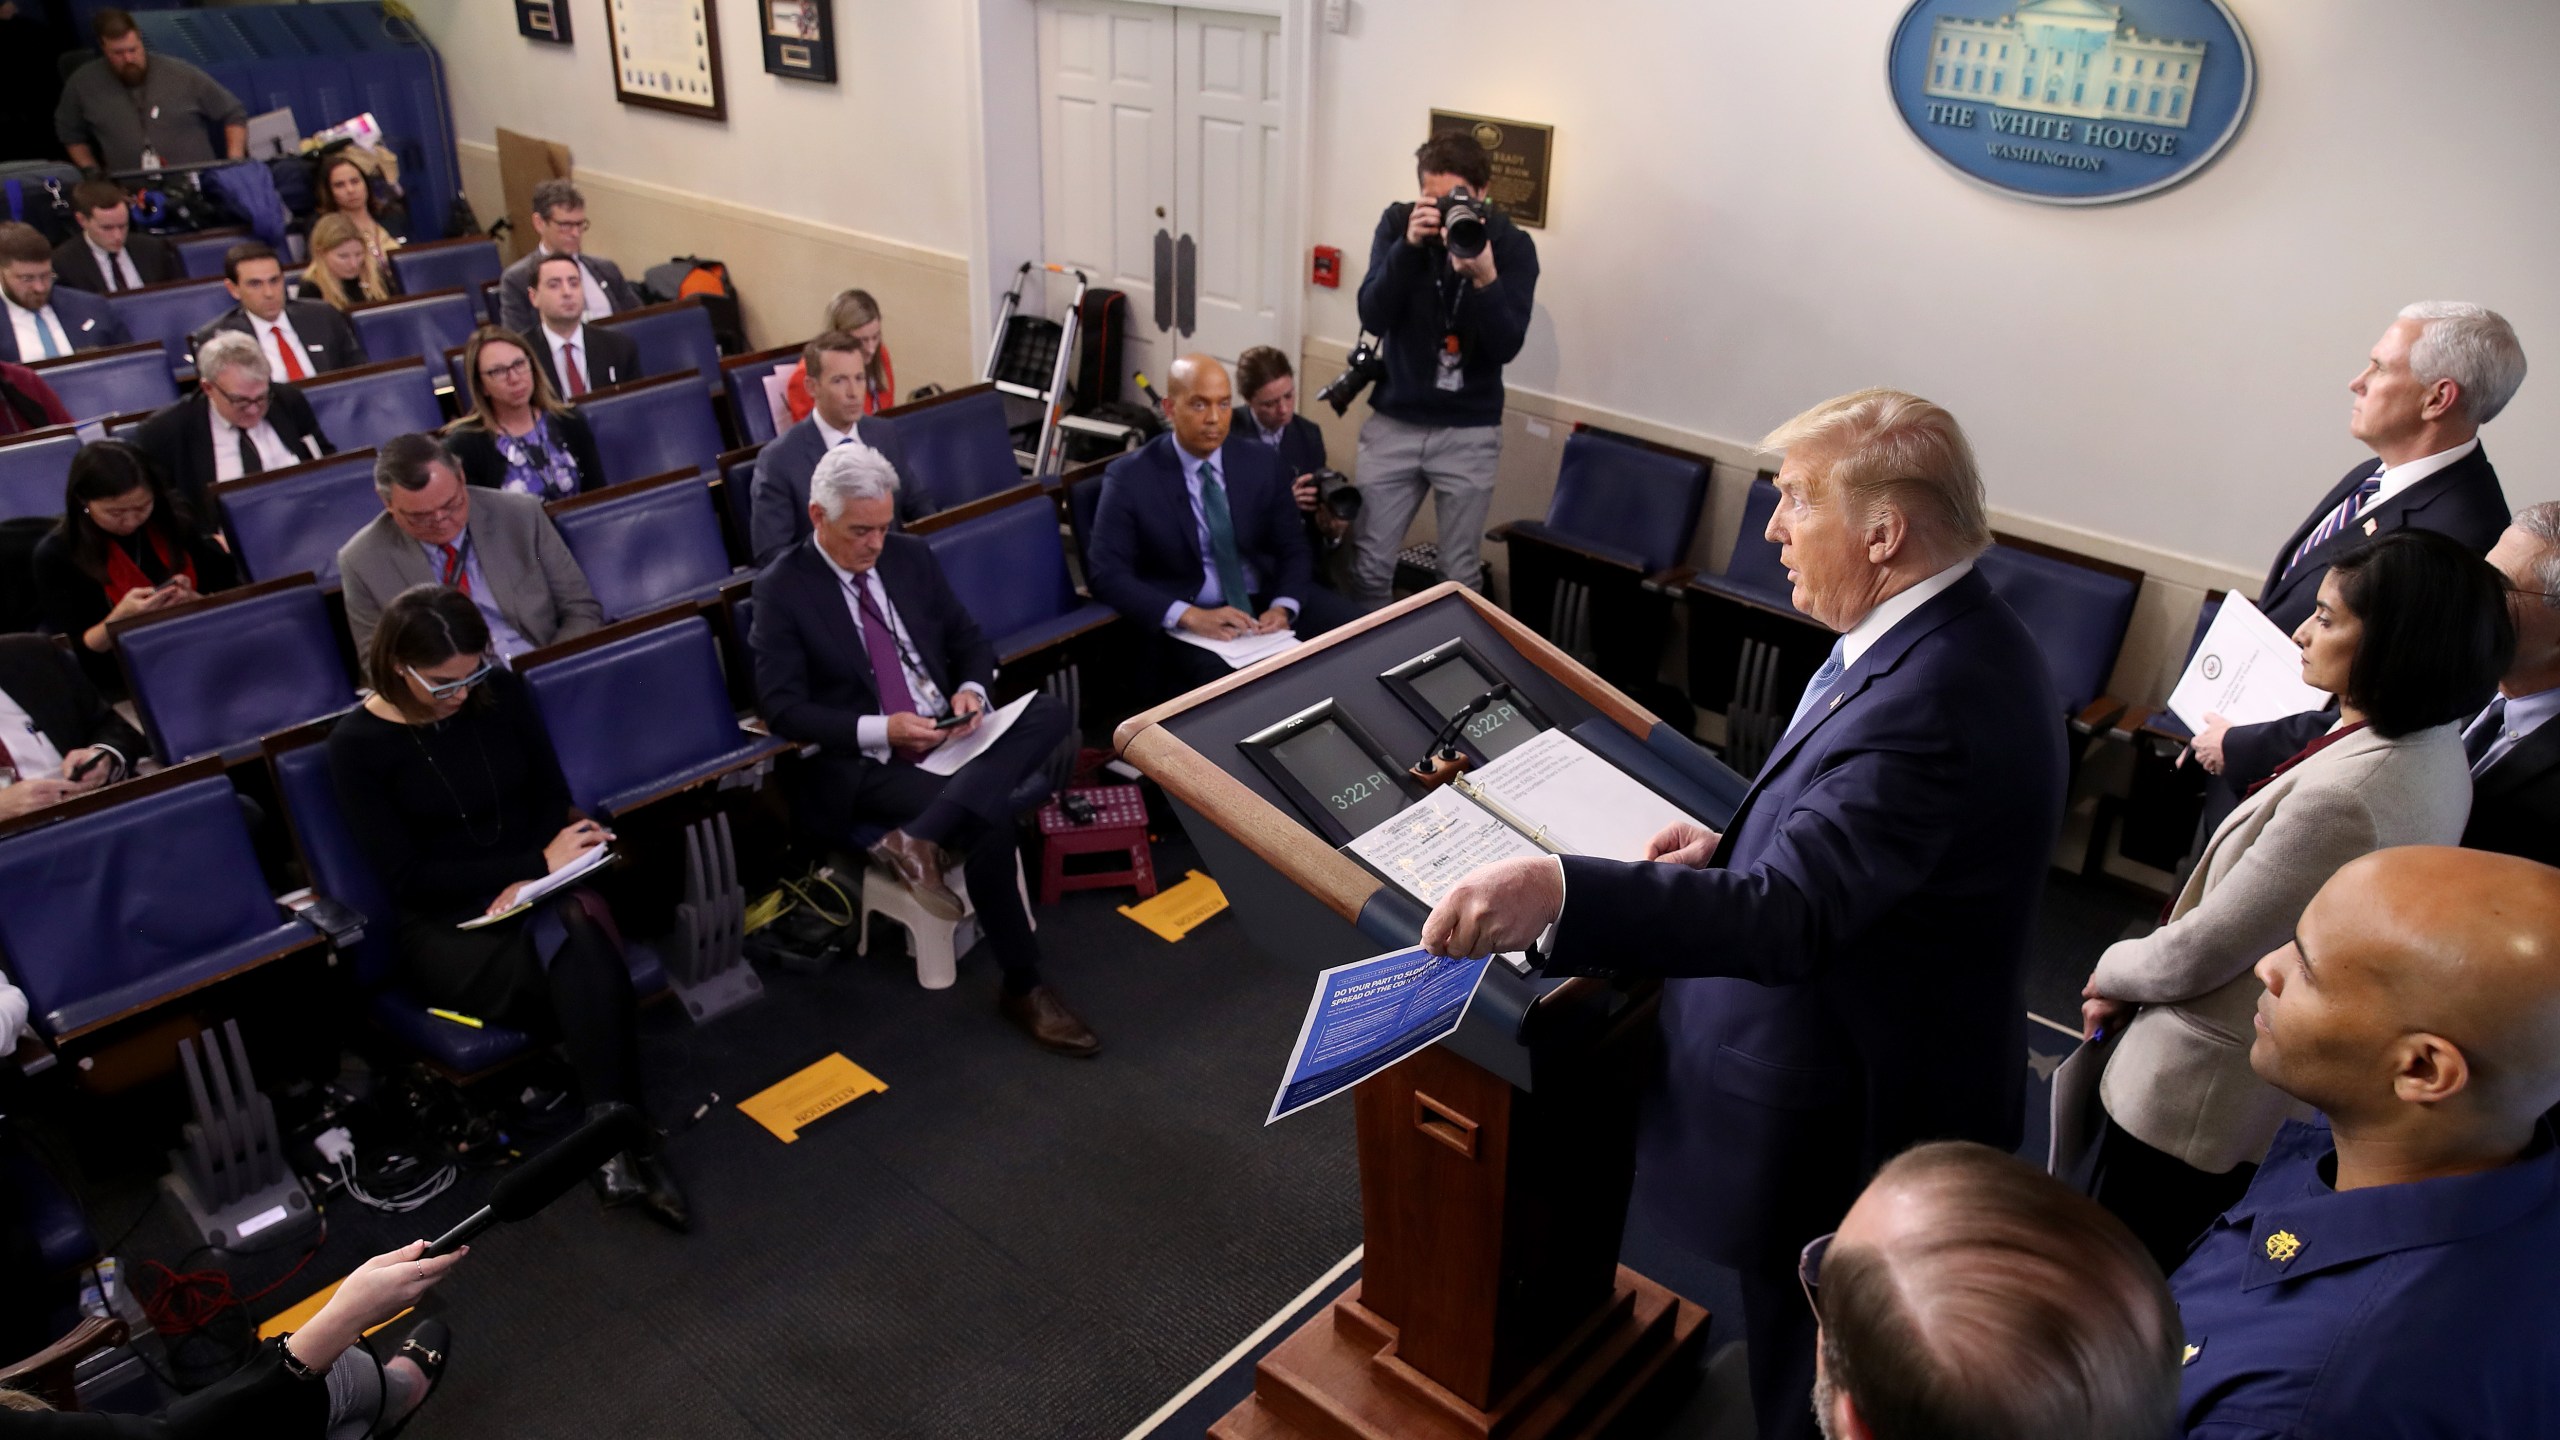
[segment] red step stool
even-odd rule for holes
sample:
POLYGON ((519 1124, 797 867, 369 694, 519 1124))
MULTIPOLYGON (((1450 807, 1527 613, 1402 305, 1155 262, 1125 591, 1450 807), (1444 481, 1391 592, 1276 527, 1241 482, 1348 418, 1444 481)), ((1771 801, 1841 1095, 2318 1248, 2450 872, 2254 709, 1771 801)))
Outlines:
POLYGON ((1158 892, 1147 833, 1147 817, 1142 791, 1134 784, 1074 787, 1066 793, 1084 797, 1098 812, 1094 822, 1078 826, 1065 812, 1061 798, 1053 798, 1040 809, 1038 819, 1043 840, 1040 904, 1052 905, 1067 891, 1133 885, 1141 898, 1151 897, 1158 892), (1123 852, 1129 856, 1129 869, 1070 874, 1065 863, 1069 855, 1123 852))

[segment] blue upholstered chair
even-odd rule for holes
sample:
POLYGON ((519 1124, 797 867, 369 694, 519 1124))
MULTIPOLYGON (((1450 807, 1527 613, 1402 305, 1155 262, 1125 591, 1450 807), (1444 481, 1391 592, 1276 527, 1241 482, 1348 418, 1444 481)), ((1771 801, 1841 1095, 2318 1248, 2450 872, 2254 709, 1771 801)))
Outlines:
POLYGON ((634 341, 639 351, 640 378, 647 379, 681 373, 696 376, 698 388, 707 397, 722 393, 722 359, 707 309, 697 296, 612 314, 591 323, 600 328, 608 328, 634 341))
POLYGON ((806 346, 789 346, 760 351, 723 360, 720 366, 722 382, 730 401, 742 445, 755 446, 774 439, 778 432, 766 394, 766 377, 799 363, 806 346))
POLYGON ((1495 528, 1486 538, 1505 542, 1510 550, 1510 610, 1556 643, 1590 654, 1604 679, 1640 693, 1653 687, 1670 627, 1670 602, 1663 590, 1675 590, 1688 576, 1681 568, 1704 503, 1711 466, 1705 458, 1579 424, 1566 443, 1548 513, 1543 520, 1518 520, 1495 528))
POLYGON ((473 237, 406 245, 390 255, 390 265, 404 294, 417 295, 457 288, 464 290, 476 310, 481 304, 479 287, 499 281, 505 265, 496 241, 473 237))
POLYGON ((1109 607, 1078 594, 1071 580, 1054 501, 1040 487, 1025 485, 1009 497, 998 497, 984 513, 944 512, 959 518, 941 524, 942 516, 928 517, 913 527, 933 551, 951 587, 995 649, 1000 665, 1014 667, 1109 624, 1117 616, 1109 607))
POLYGON ((2139 570, 2002 535, 1975 565, 2035 637, 2066 717, 2083 735, 2112 725, 2127 708, 2106 694, 2144 577, 2139 570))
POLYGON ((158 340, 142 340, 133 344, 36 362, 30 366, 61 400, 77 424, 138 411, 156 411, 179 398, 165 346, 158 340))
POLYGON ((322 432, 341 450, 375 447, 398 435, 439 430, 446 420, 423 359, 413 356, 328 373, 295 384, 310 402, 322 432))
POLYGON ((215 484, 213 494, 234 553, 250 580, 270 580, 309 572, 325 590, 338 585, 337 550, 383 510, 373 482, 374 450, 343 451, 316 462, 215 484))
POLYGON ((721 454, 719 461, 721 503, 730 555, 735 562, 743 564, 752 557, 750 544, 753 484, 763 443, 757 443, 721 454))
POLYGON ((629 621, 519 657, 517 668, 528 684, 560 761, 574 802, 590 816, 621 815, 693 786, 760 769, 793 746, 743 729, 732 709, 710 625, 694 605, 629 621))
POLYGON ((412 356, 438 367, 446 351, 464 345, 481 321, 476 298, 459 287, 354 306, 346 314, 369 356, 375 363, 412 356))
POLYGON ((32 1027, 51 1043, 76 1041, 217 981, 322 942, 275 903, 260 867, 243 810, 218 762, 173 770, 75 799, 13 825, 0 838, 0 963, 29 1000, 32 1027))
POLYGON ((613 487, 549 504, 548 509, 570 551, 590 583, 608 621, 628 619, 685 600, 710 600, 734 574, 707 481, 690 470, 650 481, 613 487))
MULTIPOLYGON (((325 740, 331 724, 324 721, 270 737, 263 748, 298 853, 313 889, 367 917, 361 936, 345 948, 374 1021, 397 1041, 455 1078, 466 1080, 494 1069, 531 1049, 535 1040, 527 1033, 493 1023, 475 1029, 437 1018, 397 984, 391 933, 390 895, 346 824, 330 774, 325 740)), ((666 987, 663 966, 646 947, 628 946, 625 954, 637 990, 645 997, 666 987)))
POLYGON ((1016 459, 1002 396, 989 384, 980 384, 882 411, 872 419, 882 448, 906 483, 916 488, 921 514, 954 508, 1022 485, 1025 476, 1016 459))
POLYGON ((220 278, 225 274, 225 255, 234 246, 257 238, 244 229, 231 228, 167 237, 179 260, 183 273, 191 279, 220 278))
POLYGON ((190 335, 235 305, 217 268, 214 278, 177 281, 111 294, 105 298, 136 342, 158 340, 164 344, 172 372, 182 377, 193 374, 190 335))
POLYGON ((61 514, 69 467, 82 442, 76 431, 68 427, 52 427, 0 440, 0 520, 61 514))
POLYGON ((1766 472, 1752 482, 1726 568, 1721 574, 1694 574, 1687 581, 1683 591, 1688 610, 1689 695, 1700 708, 1726 715, 1726 761, 1744 774, 1753 774, 1782 733, 1803 688, 1822 663, 1836 636, 1792 607, 1792 591, 1777 543, 1765 537, 1780 494, 1766 472))
POLYGON ((153 750, 164 765, 207 755, 253 755, 261 737, 348 708, 355 694, 320 588, 309 576, 294 576, 223 592, 160 614, 110 622, 109 630, 153 750))
POLYGON ((705 474, 715 473, 724 448, 715 412, 699 381, 691 375, 670 375, 592 390, 576 406, 594 433, 608 486, 689 468, 705 474))

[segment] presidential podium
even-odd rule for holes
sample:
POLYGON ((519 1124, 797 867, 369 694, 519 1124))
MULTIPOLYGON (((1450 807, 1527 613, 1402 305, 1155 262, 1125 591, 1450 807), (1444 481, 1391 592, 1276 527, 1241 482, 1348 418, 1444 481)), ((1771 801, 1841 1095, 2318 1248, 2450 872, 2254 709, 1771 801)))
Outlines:
MULTIPOLYGON (((1637 1099, 1655 1061, 1657 984, 1530 978, 1494 963, 1458 1033, 1359 1084, 1354 1094, 1366 1250, 1360 1283, 1280 1343, 1257 1367, 1254 1392, 1209 1432, 1227 1440, 1498 1436, 1510 1440, 1637 1433, 1694 1381, 1707 1312, 1617 1262, 1633 1179, 1637 1099)), ((1161 786, 1257 946, 1315 970, 1416 942, 1427 909, 1339 847, 1424 793, 1403 771, 1424 756, 1444 722, 1481 696, 1499 694, 1458 730, 1458 746, 1479 763, 1542 730, 1557 728, 1704 821, 1721 827, 1741 800, 1746 783, 1552 645, 1466 588, 1446 583, 1129 720, 1116 734, 1121 754, 1161 786)))

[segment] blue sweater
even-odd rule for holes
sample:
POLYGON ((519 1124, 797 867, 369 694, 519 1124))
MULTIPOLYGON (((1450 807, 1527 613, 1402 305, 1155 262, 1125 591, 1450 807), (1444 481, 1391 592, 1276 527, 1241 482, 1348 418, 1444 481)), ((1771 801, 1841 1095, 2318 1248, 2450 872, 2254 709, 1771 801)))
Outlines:
POLYGON ((1536 248, 1528 235, 1499 212, 1488 214, 1488 233, 1498 278, 1482 289, 1452 270, 1441 246, 1413 247, 1404 238, 1412 204, 1400 203, 1387 207, 1374 236, 1369 266, 1357 296, 1361 325, 1384 340, 1385 373, 1372 394, 1373 409, 1394 419, 1434 427, 1485 427, 1499 424, 1505 404, 1501 369, 1521 351, 1529 324, 1538 272, 1536 248), (1446 334, 1459 336, 1463 387, 1453 392, 1437 389, 1438 359, 1446 334))

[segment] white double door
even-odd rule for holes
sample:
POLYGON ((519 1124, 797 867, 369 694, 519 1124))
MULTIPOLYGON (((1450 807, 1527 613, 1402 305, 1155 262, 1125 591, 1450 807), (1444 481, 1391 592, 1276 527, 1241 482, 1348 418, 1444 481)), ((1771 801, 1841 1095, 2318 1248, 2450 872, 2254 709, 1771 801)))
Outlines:
POLYGON ((1126 291, 1130 305, 1126 363, 1164 390, 1164 366, 1178 354, 1201 350, 1228 362, 1257 343, 1295 349, 1284 329, 1284 302, 1296 280, 1291 234, 1279 203, 1285 172, 1284 59, 1280 21, 1272 16, 1114 0, 1042 0, 1038 7, 1045 258, 1085 271, 1093 285, 1126 291))

